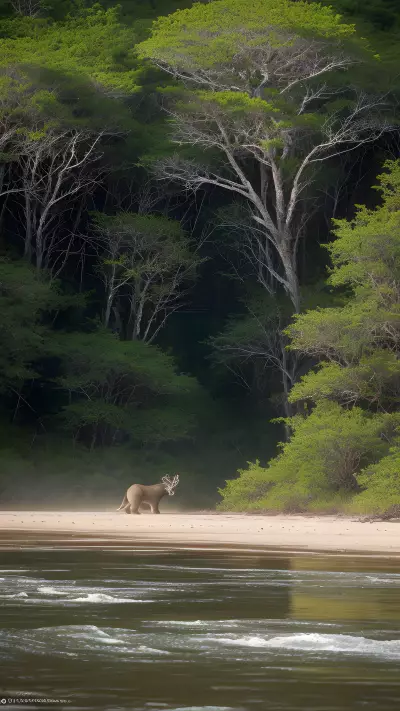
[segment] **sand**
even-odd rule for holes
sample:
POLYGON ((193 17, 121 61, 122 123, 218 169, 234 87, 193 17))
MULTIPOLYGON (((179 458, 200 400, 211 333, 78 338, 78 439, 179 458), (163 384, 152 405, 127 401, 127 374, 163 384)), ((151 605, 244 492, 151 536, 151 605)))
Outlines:
POLYGON ((317 516, 281 515, 275 516, 203 513, 166 513, 159 515, 143 514, 137 517, 115 512, 52 512, 0 511, 0 533, 17 534, 34 532, 49 536, 63 533, 86 536, 107 537, 127 540, 135 544, 155 542, 170 545, 220 547, 226 545, 253 548, 285 549, 290 551, 374 554, 400 557, 400 522, 363 522, 350 518, 334 516, 317 516))

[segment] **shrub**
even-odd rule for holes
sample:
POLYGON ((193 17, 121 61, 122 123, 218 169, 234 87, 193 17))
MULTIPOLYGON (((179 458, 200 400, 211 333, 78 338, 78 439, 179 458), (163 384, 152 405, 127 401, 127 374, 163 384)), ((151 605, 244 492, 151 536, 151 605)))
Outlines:
POLYGON ((365 489, 361 493, 354 497, 349 510, 360 513, 383 513, 392 507, 400 504, 400 446, 395 446, 390 451, 388 455, 375 464, 368 466, 362 470, 357 478, 359 483, 365 489))
POLYGON ((307 418, 299 415, 288 421, 294 433, 290 442, 281 445, 281 453, 264 468, 258 462, 239 472, 240 476, 236 480, 228 481, 224 489, 219 490, 224 500, 218 507, 223 510, 246 510, 269 509, 289 511, 328 508, 341 506, 359 490, 363 480, 359 481, 357 475, 363 468, 373 465, 388 453, 390 444, 400 420, 400 415, 373 415, 358 408, 346 410, 336 403, 325 401, 319 404, 307 418))

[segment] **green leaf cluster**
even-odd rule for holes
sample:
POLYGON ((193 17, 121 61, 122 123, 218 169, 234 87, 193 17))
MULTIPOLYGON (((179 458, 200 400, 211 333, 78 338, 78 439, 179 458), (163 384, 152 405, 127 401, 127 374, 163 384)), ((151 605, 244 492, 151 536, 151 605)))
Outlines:
POLYGON ((61 415, 67 429, 73 432, 78 439, 89 437, 93 444, 111 444, 117 436, 124 441, 130 440, 135 445, 142 446, 150 442, 154 444, 187 436, 194 425, 194 419, 190 409, 190 397, 196 393, 197 383, 192 377, 176 374, 174 360, 155 346, 148 345, 140 341, 121 341, 108 331, 100 329, 87 333, 80 332, 54 334, 49 344, 48 354, 59 359, 60 374, 54 382, 68 396, 61 415))
MULTIPOLYGON (((256 44, 258 48, 264 43, 281 47, 284 40, 276 31, 277 27, 288 32, 295 31, 304 34, 315 34, 323 38, 347 38, 353 34, 354 26, 342 23, 340 18, 332 9, 316 4, 301 1, 294 3, 289 0, 255 0, 250 4, 242 0, 219 0, 218 2, 202 3, 195 3, 190 9, 180 10, 166 17, 161 17, 154 23, 152 35, 139 46, 139 56, 165 61, 172 66, 184 66, 186 62, 199 67, 211 67, 230 64, 237 53, 237 48, 246 40, 249 50, 256 44)), ((286 42, 292 42, 289 34, 286 42)))
POLYGON ((395 508, 398 510, 400 499, 400 448, 398 442, 397 445, 390 449, 389 453, 377 462, 363 469, 358 477, 358 481, 364 490, 352 500, 350 510, 359 513, 366 513, 381 514, 395 508))
POLYGON ((8 25, 9 36, 3 39, 1 63, 3 67, 18 66, 28 70, 43 69, 59 74, 70 74, 90 81, 111 90, 130 94, 138 88, 138 69, 132 48, 135 39, 132 30, 120 23, 118 6, 104 11, 99 5, 91 7, 81 15, 58 23, 32 21, 32 31, 20 36, 20 32, 15 36, 8 25))
POLYGON ((281 453, 264 468, 258 462, 239 472, 239 478, 226 482, 226 487, 219 491, 223 498, 220 508, 224 510, 280 510, 289 512, 344 507, 359 490, 357 475, 364 467, 374 464, 389 452, 390 444, 396 437, 400 421, 400 414, 373 416, 357 407, 347 411, 334 402, 321 401, 309 416, 298 415, 291 419, 292 439, 282 446, 281 453))

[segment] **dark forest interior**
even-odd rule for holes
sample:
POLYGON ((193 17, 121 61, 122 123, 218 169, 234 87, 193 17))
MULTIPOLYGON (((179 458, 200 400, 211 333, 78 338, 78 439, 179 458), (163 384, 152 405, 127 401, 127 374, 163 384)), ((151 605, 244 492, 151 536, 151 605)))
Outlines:
POLYGON ((182 0, 123 0, 119 3, 76 0, 0 0, 0 145, 0 494, 2 506, 113 506, 131 482, 155 483, 165 474, 181 473, 179 507, 212 508, 221 500, 224 510, 316 510, 387 511, 400 497, 399 401, 400 208, 399 117, 400 10, 397 0, 334 0, 318 5, 287 0, 257 0, 249 17, 245 0, 193 4, 182 0), (178 11, 175 27, 160 19, 178 11))

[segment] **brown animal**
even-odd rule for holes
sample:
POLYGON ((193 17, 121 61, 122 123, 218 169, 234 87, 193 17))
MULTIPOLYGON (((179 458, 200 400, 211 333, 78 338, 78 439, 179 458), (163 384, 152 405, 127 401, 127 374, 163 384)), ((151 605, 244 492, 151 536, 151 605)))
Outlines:
POLYGON ((160 514, 158 506, 161 499, 166 495, 173 496, 176 488, 179 482, 179 475, 175 475, 172 479, 168 476, 164 476, 159 484, 147 486, 140 484, 135 484, 129 487, 120 506, 117 511, 123 510, 127 513, 135 514, 139 514, 139 509, 142 503, 146 503, 149 505, 153 514, 160 514))

